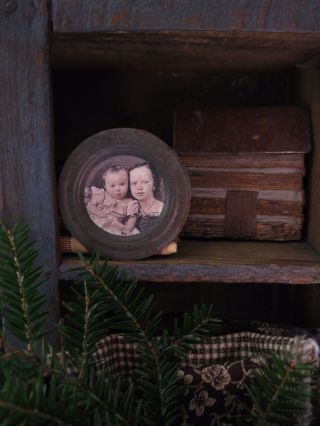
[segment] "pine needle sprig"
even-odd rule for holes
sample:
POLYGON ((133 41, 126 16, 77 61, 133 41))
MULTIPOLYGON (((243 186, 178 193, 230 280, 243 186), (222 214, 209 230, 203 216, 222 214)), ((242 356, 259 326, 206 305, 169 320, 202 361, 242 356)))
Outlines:
POLYGON ((33 426, 38 425, 56 425, 89 426, 93 425, 128 426, 139 426, 143 424, 143 403, 136 398, 134 385, 130 384, 123 388, 121 378, 115 383, 104 374, 98 375, 96 371, 92 369, 90 375, 86 375, 80 383, 78 378, 66 373, 57 360, 53 357, 50 364, 44 369, 39 368, 29 372, 25 369, 17 370, 12 362, 12 357, 5 363, 0 363, 0 423, 10 426, 23 425, 33 426))
POLYGON ((263 369, 257 371, 250 385, 246 385, 246 391, 253 405, 252 409, 249 416, 253 423, 259 425, 297 424, 297 417, 306 414, 308 410, 308 405, 315 389, 315 379, 316 369, 313 363, 296 363, 287 355, 280 356, 272 353, 270 362, 263 366, 263 369))
POLYGON ((120 274, 117 268, 110 268, 106 261, 99 265, 99 258, 97 254, 88 261, 79 253, 82 269, 78 270, 79 275, 82 280, 87 282, 88 288, 95 289, 99 292, 94 295, 100 297, 105 303, 105 307, 110 312, 114 312, 113 318, 110 322, 109 327, 115 332, 122 331, 128 339, 132 334, 136 340, 139 337, 142 341, 146 341, 154 335, 158 329, 160 321, 161 313, 156 312, 153 297, 145 298, 143 289, 139 288, 137 282, 127 282, 124 275, 120 274))
POLYGON ((32 351, 35 343, 39 341, 44 334, 43 330, 47 315, 45 310, 46 300, 45 295, 40 293, 42 268, 34 266, 33 263, 37 256, 37 251, 33 248, 34 242, 29 240, 29 234, 30 230, 28 226, 20 224, 16 225, 12 230, 8 229, 5 225, 0 224, 0 257, 1 261, 0 272, 0 299, 2 303, 2 313, 6 325, 11 331, 15 335, 25 343, 28 351, 32 351))
MULTIPOLYGON (((121 333, 127 341, 136 342, 139 359, 143 361, 139 369, 140 380, 136 383, 145 400, 157 402, 148 411, 148 417, 153 424, 165 425, 167 422, 166 418, 170 408, 170 398, 166 398, 166 389, 171 386, 171 381, 167 382, 162 379, 167 377, 168 365, 164 368, 154 342, 154 337, 159 328, 161 313, 156 313, 153 297, 145 298, 142 288, 138 288, 137 282, 126 282, 125 277, 120 276, 116 268, 110 269, 106 263, 100 264, 98 256, 92 256, 89 262, 79 253, 82 269, 79 273, 81 278, 87 282, 88 289, 95 290, 94 297, 104 301, 106 311, 114 313, 109 320, 108 326, 110 330, 121 333), (146 382, 145 377, 150 377, 146 382)), ((172 378, 177 383, 176 373, 172 373, 172 378)))
MULTIPOLYGON (((217 332, 219 321, 212 316, 211 308, 204 305, 195 308, 191 314, 185 314, 181 322, 176 320, 172 335, 165 329, 160 336, 161 312, 156 311, 153 297, 145 297, 143 290, 136 282, 131 283, 115 268, 100 260, 95 252, 88 261, 80 254, 81 268, 77 270, 80 279, 73 290, 74 297, 72 302, 63 304, 67 310, 65 322, 59 326, 63 342, 62 353, 56 353, 42 342, 42 357, 37 356, 35 352, 41 342, 45 318, 45 298, 40 292, 42 269, 32 265, 37 255, 29 238, 29 227, 17 225, 12 231, 2 225, 0 229, 0 306, 4 319, 4 332, 7 328, 26 343, 26 349, 21 351, 6 344, 0 355, 0 424, 8 426, 22 425, 39 426, 73 425, 86 426, 145 426, 173 426, 182 422, 184 384, 178 379, 177 370, 181 361, 194 343, 203 342, 217 332), (99 340, 111 333, 119 333, 126 342, 134 343, 138 366, 129 378, 120 373, 99 372, 95 369, 93 353, 99 340)), ((262 366, 247 389, 253 408, 248 408, 247 423, 258 425, 293 424, 309 415, 310 401, 313 392, 315 367, 310 364, 297 363, 288 356, 281 357, 273 355, 270 363, 262 366)), ((0 335, 1 342, 5 339, 5 335, 0 335)))
POLYGON ((77 409, 77 400, 74 398, 66 402, 63 398, 66 392, 66 385, 57 380, 57 376, 52 376, 48 381, 41 375, 35 375, 27 380, 25 374, 19 374, 16 370, 12 370, 9 365, 1 366, 2 386, 0 392, 0 423, 7 426, 26 425, 30 426, 39 425, 71 425, 84 425, 85 423, 77 409))
POLYGON ((184 357, 187 352, 191 350, 191 345, 207 338, 217 333, 220 329, 218 325, 222 321, 212 316, 212 306, 208 306, 204 304, 200 306, 194 305, 192 313, 186 313, 183 315, 182 324, 175 318, 174 325, 173 335, 171 338, 171 342, 168 344, 167 336, 163 335, 160 343, 163 347, 163 354, 178 356, 180 359, 184 357))
POLYGON ((95 297, 96 290, 89 290, 85 281, 78 284, 77 288, 72 288, 75 297, 73 302, 63 304, 67 311, 65 323, 59 325, 60 335, 61 333, 64 351, 78 372, 78 379, 82 380, 87 370, 94 363, 93 354, 96 349, 95 344, 109 333, 108 326, 108 321, 102 300, 98 297, 95 297))
MULTIPOLYGON (((187 352, 191 350, 191 345, 209 337, 221 321, 214 318, 211 314, 211 307, 207 307, 205 304, 200 307, 195 306, 191 314, 184 314, 182 324, 175 320, 174 326, 173 335, 169 334, 168 330, 164 329, 161 336, 154 340, 156 350, 159 354, 160 387, 163 402, 162 403, 161 422, 158 424, 173 425, 181 423, 183 403, 182 398, 184 388, 182 382, 177 380, 177 372, 179 364, 185 356, 187 352)), ((151 408, 155 411, 155 406, 151 408)))
POLYGON ((77 398, 79 408, 85 411, 88 418, 101 418, 102 424, 135 426, 139 426, 143 425, 144 410, 143 405, 143 400, 137 397, 135 387, 133 383, 123 382, 123 378, 119 377, 118 379, 114 380, 103 371, 99 374, 92 368, 90 373, 81 383, 78 389, 77 398), (106 412, 109 419, 109 423, 104 423, 106 412))
POLYGON ((143 296, 143 291, 139 289, 136 282, 129 283, 125 281, 124 277, 119 275, 117 268, 110 268, 105 261, 101 266, 99 263, 98 255, 93 256, 88 263, 80 253, 79 255, 83 269, 79 273, 81 279, 87 283, 87 287, 91 294, 93 304, 101 304, 101 309, 113 314, 108 317, 108 329, 114 332, 120 332, 125 337, 127 341, 133 341, 138 345, 138 349, 146 358, 151 359, 157 364, 159 361, 152 342, 155 332, 158 328, 160 320, 161 313, 156 314, 150 298, 145 299, 143 296))

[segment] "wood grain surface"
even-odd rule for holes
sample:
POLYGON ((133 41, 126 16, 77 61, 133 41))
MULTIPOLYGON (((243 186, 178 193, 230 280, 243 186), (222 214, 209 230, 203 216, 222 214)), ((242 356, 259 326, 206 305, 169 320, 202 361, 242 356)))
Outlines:
POLYGON ((242 191, 241 206, 241 232, 240 237, 242 238, 249 239, 247 238, 256 239, 257 206, 257 191, 242 191))
MULTIPOLYGON (((300 201, 291 201, 273 200, 257 199, 257 204, 256 209, 257 214, 262 215, 279 215, 286 216, 302 217, 303 207, 303 203, 300 201)), ((223 215, 225 214, 225 208, 226 198, 203 197, 199 196, 193 196, 191 202, 190 215, 194 214, 223 215)))
MULTIPOLYGON (((304 202, 304 190, 305 162, 303 154, 293 153, 284 154, 274 153, 207 153, 203 151, 200 143, 197 152, 189 154, 183 153, 179 155, 187 167, 192 187, 192 196, 190 213, 182 235, 188 237, 216 238, 253 239, 271 241, 295 241, 300 239, 304 220, 303 210, 304 202)), ((230 140, 237 147, 239 134, 235 132, 230 140)), ((302 146, 297 138, 296 144, 302 146)), ((242 130, 240 121, 238 129, 242 130)), ((305 140, 306 146, 310 143, 305 140)), ((299 137, 304 138, 303 134, 299 137)))
POLYGON ((280 223, 257 223, 257 239, 260 240, 288 241, 293 240, 291 241, 296 241, 300 240, 301 236, 301 223, 296 224, 280 223))
POLYGON ((285 1, 254 0, 242 1, 232 0, 220 2, 185 0, 113 0, 52 0, 52 25, 51 46, 52 60, 54 64, 67 66, 106 67, 113 69, 150 70, 183 72, 187 71, 232 70, 262 70, 289 69, 298 64, 304 64, 318 54, 320 39, 319 9, 317 0, 302 1, 296 0, 285 1))
POLYGON ((207 168, 205 167, 224 169, 234 169, 261 168, 266 169, 283 168, 304 169, 304 155, 295 153, 277 154, 275 157, 274 153, 235 153, 232 154, 228 153, 203 153, 200 152, 196 153, 179 153, 179 155, 186 167, 198 167, 207 168))
MULTIPOLYGON (((155 257, 141 261, 131 261, 111 262, 112 265, 118 265, 120 271, 126 272, 128 280, 137 279, 142 282, 160 284, 164 282, 177 283, 182 282, 196 285, 201 282, 212 283, 236 283, 302 284, 320 284, 320 257, 307 242, 276 243, 272 242, 261 242, 195 241, 182 240, 177 254, 166 258, 155 257)), ((60 268, 60 279, 67 280, 75 280, 75 273, 70 270, 80 263, 75 257, 63 258, 60 268)))
MULTIPOLYGON (((225 224, 224 219, 217 219, 213 216, 203 217, 198 217, 190 216, 183 230, 183 236, 188 237, 193 237, 211 239, 218 239, 225 238, 225 224)), ((301 223, 293 224, 281 222, 271 223, 267 223, 259 222, 261 223, 256 223, 255 240, 274 241, 299 241, 301 238, 301 223)), ((230 232, 229 238, 249 238, 247 237, 234 236, 230 232)))
POLYGON ((289 190, 300 191, 303 186, 303 173, 288 173, 266 174, 261 172, 247 173, 239 173, 224 171, 204 170, 199 168, 198 170, 189 170, 189 175, 192 188, 217 188, 234 189, 253 190, 255 191, 260 189, 265 190, 289 190))
POLYGON ((257 214, 262 215, 284 215, 298 217, 302 217, 303 213, 303 203, 298 201, 286 201, 272 200, 268 200, 259 199, 257 202, 257 214))
POLYGON ((226 204, 225 223, 225 236, 228 238, 241 238, 242 207, 242 191, 238 191, 232 190, 227 192, 226 204))
POLYGON ((20 221, 29 224, 39 252, 38 263, 44 265, 44 275, 47 280, 44 289, 48 301, 49 323, 50 327, 59 318, 59 308, 57 286, 56 229, 56 208, 53 148, 51 130, 50 89, 48 46, 48 24, 49 20, 46 0, 31 2, 2 1, 0 5, 0 51, 1 55, 0 68, 1 93, 0 104, 0 217, 9 227, 20 221))
POLYGON ((225 215, 225 208, 226 198, 200 197, 192 197, 191 202, 190 211, 190 215, 194 214, 198 214, 225 215))
MULTIPOLYGON (((66 22, 65 31, 60 27, 55 28, 51 35, 51 54, 52 64, 59 67, 74 66, 95 69, 105 68, 113 70, 159 72, 202 72, 207 73, 213 71, 260 71, 265 72, 277 70, 284 70, 313 61, 317 63, 320 41, 320 33, 299 33, 236 31, 205 31, 187 30, 180 31, 162 29, 158 31, 129 30, 118 31, 107 26, 101 26, 101 32, 86 30, 85 25, 77 33, 68 30, 69 26, 66 22)), ((60 18, 66 21, 70 18, 65 15, 60 18)))
POLYGON ((297 95, 300 102, 310 107, 311 114, 313 141, 313 146, 312 155, 309 156, 307 165, 309 170, 307 182, 309 189, 307 192, 307 213, 306 220, 308 225, 307 232, 307 238, 315 249, 320 253, 320 166, 319 168, 320 160, 320 92, 316 89, 320 84, 320 76, 318 68, 309 67, 311 68, 296 70, 297 95))
POLYGON ((216 153, 304 153, 309 152, 311 145, 310 125, 309 112, 307 108, 299 107, 245 107, 243 108, 222 108, 198 111, 177 111, 174 120, 174 147, 177 152, 195 154, 216 153))
POLYGON ((235 31, 253 31, 306 33, 320 31, 320 15, 319 4, 317 0, 292 0, 288 1, 280 0, 273 2, 266 0, 257 1, 253 0, 242 2, 231 0, 224 2, 213 3, 209 0, 196 1, 190 0, 177 0, 173 1, 165 0, 122 0, 118 1, 100 0, 52 0, 53 31, 68 32, 124 31, 190 30, 235 31))

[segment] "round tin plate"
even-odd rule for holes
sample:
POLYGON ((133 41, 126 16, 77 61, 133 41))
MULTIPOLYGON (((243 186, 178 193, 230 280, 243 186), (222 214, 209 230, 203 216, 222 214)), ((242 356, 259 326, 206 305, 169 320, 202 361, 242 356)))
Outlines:
POLYGON ((59 190, 60 212, 67 228, 76 239, 90 250, 97 250, 109 259, 122 260, 142 259, 156 254, 176 238, 186 221, 190 205, 190 184, 186 170, 175 152, 157 137, 145 131, 137 129, 120 128, 103 131, 90 137, 81 143, 70 155, 63 168, 60 179, 59 190))

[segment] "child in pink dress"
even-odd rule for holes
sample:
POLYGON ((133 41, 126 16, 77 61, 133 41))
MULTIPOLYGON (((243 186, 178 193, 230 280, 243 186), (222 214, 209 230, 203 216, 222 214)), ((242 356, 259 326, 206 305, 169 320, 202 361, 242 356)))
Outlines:
POLYGON ((94 223, 105 231, 115 235, 134 235, 139 233, 136 227, 136 223, 138 215, 138 202, 127 196, 129 185, 129 175, 128 171, 125 167, 118 165, 114 165, 107 170, 103 175, 105 185, 105 189, 91 186, 91 199, 86 206, 90 217, 94 223))

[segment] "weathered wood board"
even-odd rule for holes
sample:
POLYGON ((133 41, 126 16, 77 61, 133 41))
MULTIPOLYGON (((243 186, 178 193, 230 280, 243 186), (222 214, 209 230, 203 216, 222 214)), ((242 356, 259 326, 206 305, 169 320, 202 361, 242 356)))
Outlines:
POLYGON ((107 0, 52 0, 53 31, 77 33, 82 32, 117 31, 166 31, 171 30, 202 31, 252 31, 300 33, 320 31, 320 13, 318 0, 310 0, 301 6, 301 1, 297 0, 283 1, 271 2, 267 0, 248 0, 244 2, 234 0, 216 4, 209 0, 196 1, 192 0, 134 0, 111 1, 107 0))
POLYGON ((174 128, 174 146, 188 170, 192 189, 192 197, 190 214, 182 235, 191 237, 249 239, 285 241, 300 239, 303 225, 304 185, 305 168, 304 154, 310 150, 310 123, 307 109, 298 107, 250 108, 217 109, 209 111, 184 111, 176 113, 174 128))
MULTIPOLYGON (((112 265, 117 265, 120 271, 125 272, 128 280, 138 280, 145 283, 156 283, 160 286, 165 282, 173 284, 182 283, 192 285, 196 293, 199 283, 223 283, 234 284, 238 283, 273 284, 320 284, 320 257, 307 242, 289 242, 285 243, 275 242, 237 241, 190 241, 182 240, 177 254, 168 257, 158 256, 140 261, 123 261, 111 262, 112 265)), ((80 263, 76 256, 64 259, 60 267, 60 279, 65 280, 72 280, 77 276, 73 269, 80 263)))
MULTIPOLYGON (((211 154, 214 159, 212 167, 208 167, 210 156, 206 156, 205 161, 207 167, 188 167, 192 186, 192 196, 190 213, 183 232, 185 236, 211 238, 240 238, 264 240, 300 240, 304 218, 303 214, 304 198, 303 181, 304 169, 304 158, 302 154, 288 154, 280 160, 277 168, 272 168, 272 158, 277 162, 277 155, 264 154, 260 164, 265 167, 259 168, 260 154, 227 154, 219 156, 225 168, 222 173, 217 159, 211 154), (231 203, 230 198, 232 194, 239 197, 238 205, 235 200, 231 203), (244 169, 240 166, 246 162, 248 163, 244 169), (194 178, 193 173, 197 173, 197 179, 194 178), (250 169, 249 161, 254 167, 250 169), (238 163, 238 169, 234 167, 238 163), (269 157, 270 162, 265 160, 269 157), (220 177, 223 173, 225 178, 220 177), (243 197, 241 202, 241 192, 243 197)), ((180 155, 186 165, 191 163, 187 155, 180 155)))
POLYGON ((51 125, 49 59, 48 39, 49 19, 46 0, 33 2, 17 2, 13 1, 1 2, 0 19, 0 51, 1 55, 0 68, 1 95, 0 96, 0 219, 10 226, 19 221, 29 224, 39 252, 38 263, 44 266, 44 276, 47 280, 44 289, 48 300, 49 328, 59 319, 59 307, 57 283, 55 178, 51 125))
POLYGON ((178 111, 174 118, 174 146, 177 152, 193 154, 224 153, 305 153, 310 150, 310 122, 308 109, 303 107, 246 107, 242 108, 219 108, 206 111, 178 111))
POLYGON ((59 65, 95 67, 110 67, 114 69, 159 71, 170 70, 175 72, 225 70, 264 70, 287 69, 306 62, 319 53, 320 33, 320 14, 317 0, 304 1, 302 8, 300 0, 280 1, 258 0, 213 2, 209 0, 133 0, 52 0, 52 41, 51 50, 53 63, 59 65))
POLYGON ((295 76, 297 99, 301 104, 308 105, 310 108, 312 128, 313 144, 312 155, 309 156, 307 163, 308 171, 307 184, 308 190, 306 194, 306 199, 307 207, 306 211, 307 233, 307 239, 316 250, 320 253, 320 166, 319 168, 320 160, 320 92, 318 89, 320 86, 320 74, 318 66, 298 69, 295 72, 295 76))

